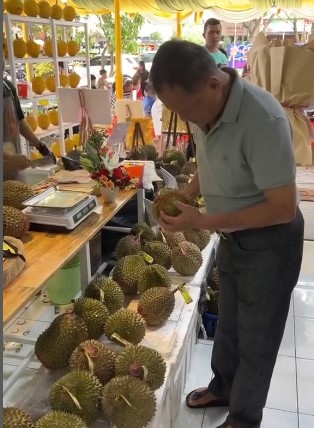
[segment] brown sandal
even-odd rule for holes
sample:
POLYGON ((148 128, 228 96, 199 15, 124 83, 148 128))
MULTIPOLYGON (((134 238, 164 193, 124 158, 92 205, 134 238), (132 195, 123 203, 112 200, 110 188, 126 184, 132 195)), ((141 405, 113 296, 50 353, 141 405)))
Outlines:
POLYGON ((197 405, 191 405, 188 400, 194 396, 193 399, 198 399, 203 397, 210 391, 206 388, 205 390, 201 391, 194 390, 187 395, 186 400, 186 406, 192 409, 206 408, 219 407, 227 407, 229 406, 229 402, 219 399, 219 398, 211 400, 207 403, 205 403, 197 405))

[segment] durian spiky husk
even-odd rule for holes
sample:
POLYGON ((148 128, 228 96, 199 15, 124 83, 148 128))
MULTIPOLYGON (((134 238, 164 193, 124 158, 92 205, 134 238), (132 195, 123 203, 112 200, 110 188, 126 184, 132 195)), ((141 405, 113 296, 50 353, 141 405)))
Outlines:
POLYGON ((88 298, 80 298, 74 302, 73 310, 75 314, 81 317, 84 321, 87 327, 90 340, 91 339, 98 339, 103 335, 105 323, 109 316, 109 312, 107 308, 102 303, 97 300, 88 298))
POLYGON ((124 293, 129 294, 133 294, 138 292, 138 286, 139 272, 146 268, 146 263, 143 257, 139 255, 130 255, 122 258, 117 262, 113 271, 113 278, 120 286, 124 293))
POLYGON ((194 162, 188 162, 182 167, 181 174, 189 175, 187 176, 194 175, 197 169, 197 164, 194 162))
POLYGON ((167 243, 167 244, 171 250, 181 242, 183 242, 186 240, 184 234, 181 232, 169 232, 162 230, 160 230, 157 235, 157 239, 163 242, 167 243))
POLYGON ((147 160, 151 161, 155 161, 157 159, 158 155, 157 151, 155 146, 151 144, 146 144, 141 147, 141 149, 142 153, 146 156, 147 160))
POLYGON ((87 340, 89 341, 82 342, 73 352, 70 359, 70 366, 71 370, 86 370, 93 374, 100 380, 102 384, 105 384, 115 376, 115 363, 116 355, 114 351, 104 344, 95 340, 87 340))
POLYGON ((211 237, 211 234, 209 230, 202 229, 200 230, 193 230, 184 232, 184 235, 187 241, 190 242, 194 243, 200 250, 202 250, 207 246, 210 241, 211 237))
POLYGON ((14 180, 8 180, 3 182, 3 205, 11 206, 20 210, 26 208, 21 204, 28 199, 34 196, 35 192, 28 185, 18 181, 14 180))
POLYGON ((166 269, 170 269, 171 267, 171 250, 168 246, 168 245, 162 242, 156 241, 151 241, 153 242, 148 242, 144 245, 143 250, 144 252, 148 254, 153 258, 153 262, 154 264, 158 264, 165 267, 166 269))
POLYGON ((112 315, 111 315, 107 321, 105 327, 105 331, 106 337, 110 340, 120 342, 114 338, 113 335, 116 334, 126 341, 130 343, 136 344, 140 343, 143 339, 145 335, 146 331, 146 327, 144 319, 136 312, 132 310, 126 309, 121 309, 112 315))
POLYGON ((181 202, 187 205, 196 205, 193 201, 176 189, 171 189, 165 188, 160 191, 156 197, 152 206, 152 211, 155 218, 158 219, 162 211, 166 214, 174 217, 178 216, 181 212, 179 208, 177 208, 176 203, 181 202))
POLYGON ((105 305, 109 312, 109 314, 112 314, 123 307, 124 301, 124 294, 122 290, 116 282, 111 278, 102 276, 93 280, 87 287, 85 291, 84 297, 98 300, 105 305))
POLYGON ((145 223, 141 223, 136 225, 131 229, 130 234, 138 236, 140 236, 141 242, 152 241, 156 239, 156 236, 154 232, 150 226, 145 223))
POLYGON ((7 206, 3 206, 3 235, 10 236, 19 239, 28 231, 29 227, 29 221, 27 216, 16 208, 7 206))
POLYGON ((22 410, 15 407, 7 407, 3 409, 3 428, 34 428, 35 424, 32 420, 30 416, 22 410))
POLYGON ((138 254, 141 250, 141 242, 140 237, 132 235, 128 235, 123 237, 118 241, 115 250, 117 260, 128 255, 134 255, 138 254))
POLYGON ((177 162, 181 168, 185 165, 187 161, 185 153, 184 153, 173 148, 170 148, 166 150, 163 156, 163 161, 166 163, 177 162))
POLYGON ((51 411, 39 419, 36 423, 35 428, 88 428, 85 422, 78 416, 73 414, 57 411, 51 411))
POLYGON ((69 364, 69 358, 76 347, 82 342, 88 339, 88 332, 86 324, 82 318, 72 313, 64 313, 66 314, 59 315, 44 332, 39 335, 35 345, 35 352, 36 356, 43 366, 51 370, 61 369, 69 364))
POLYGON ((171 278, 166 268, 162 266, 157 264, 152 264, 154 265, 147 266, 143 271, 139 279, 138 284, 139 293, 142 294, 147 290, 154 287, 171 287, 171 278))
POLYGON ((52 386, 49 392, 49 396, 50 404, 53 410, 66 412, 75 414, 82 418, 87 424, 92 424, 97 418, 99 413, 101 393, 102 393, 102 385, 98 378, 87 371, 82 370, 68 373, 56 381, 52 386))
POLYGON ((196 245, 190 242, 185 241, 181 243, 176 247, 172 250, 172 256, 171 258, 173 267, 176 271, 178 273, 182 275, 187 276, 195 275, 201 266, 203 261, 202 253, 196 245))
POLYGON ((161 165, 161 167, 167 171, 170 174, 174 177, 180 174, 181 168, 181 167, 178 162, 168 163, 164 163, 164 161, 161 165))
POLYGON ((105 416, 118 428, 144 428, 153 418, 156 411, 156 400, 153 390, 145 383, 138 379, 127 376, 117 376, 104 386, 102 400, 102 409, 105 416))
POLYGON ((218 291, 219 289, 220 284, 219 279, 219 272, 217 267, 214 267, 209 278, 209 282, 208 284, 213 291, 218 291))
POLYGON ((148 327, 149 326, 158 326, 163 324, 167 321, 174 309, 175 305, 175 299, 173 291, 172 291, 167 288, 155 287, 149 289, 141 295, 138 305, 138 312, 144 319, 148 327))
POLYGON ((158 389, 163 385, 166 371, 166 364, 160 353, 154 350, 141 345, 129 345, 117 356, 115 367, 117 376, 122 375, 128 375, 144 381, 154 390, 158 389))

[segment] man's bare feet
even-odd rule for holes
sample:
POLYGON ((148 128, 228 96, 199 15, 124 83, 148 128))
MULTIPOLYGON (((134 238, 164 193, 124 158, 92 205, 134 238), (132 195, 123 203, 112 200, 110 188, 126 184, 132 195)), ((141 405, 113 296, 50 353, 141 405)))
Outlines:
POLYGON ((186 399, 186 403, 188 407, 193 408, 198 408, 217 407, 228 406, 228 403, 225 401, 220 399, 205 387, 206 388, 200 388, 193 391, 187 395, 186 399))

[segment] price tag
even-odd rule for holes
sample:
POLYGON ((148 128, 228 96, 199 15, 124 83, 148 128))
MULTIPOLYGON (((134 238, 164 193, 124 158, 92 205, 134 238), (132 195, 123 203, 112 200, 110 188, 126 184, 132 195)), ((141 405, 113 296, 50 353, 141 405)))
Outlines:
POLYGON ((153 257, 152 257, 146 253, 147 252, 142 251, 141 254, 144 259, 147 263, 152 264, 154 260, 153 257))

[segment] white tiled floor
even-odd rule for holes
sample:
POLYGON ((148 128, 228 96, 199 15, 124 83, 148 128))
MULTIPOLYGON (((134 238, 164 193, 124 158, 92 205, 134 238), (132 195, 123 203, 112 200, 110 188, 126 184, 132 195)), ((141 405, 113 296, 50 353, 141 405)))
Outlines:
MULTIPOLYGON (((305 242, 305 251, 300 279, 301 282, 294 291, 289 314, 283 339, 274 371, 261 428, 314 428, 314 242, 305 242)), ((189 410, 185 404, 186 394, 195 388, 205 386, 212 375, 210 364, 212 349, 212 342, 200 340, 193 355, 191 367, 182 398, 181 406, 175 423, 174 428, 215 428, 225 420, 227 413, 227 409, 189 410)))

